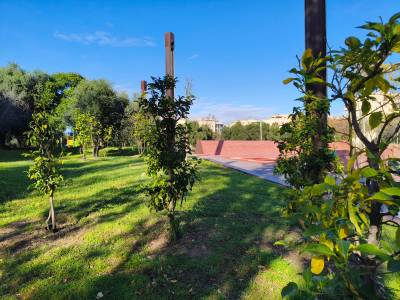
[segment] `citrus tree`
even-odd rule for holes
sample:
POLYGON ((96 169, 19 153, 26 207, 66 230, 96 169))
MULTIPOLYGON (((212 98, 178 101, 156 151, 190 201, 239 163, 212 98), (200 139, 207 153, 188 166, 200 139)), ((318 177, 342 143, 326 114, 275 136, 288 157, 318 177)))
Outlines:
POLYGON ((280 131, 280 138, 277 142, 280 153, 275 170, 276 173, 283 174, 288 183, 292 186, 299 189, 322 181, 320 177, 335 169, 335 157, 334 152, 329 149, 329 143, 333 141, 334 137, 333 130, 328 126, 321 128, 320 117, 329 113, 330 103, 326 97, 322 97, 316 94, 313 89, 309 89, 308 86, 313 85, 326 85, 324 79, 320 76, 321 70, 325 70, 327 58, 319 56, 314 57, 311 50, 307 48, 302 57, 298 59, 298 68, 293 68, 290 72, 296 76, 284 80, 285 85, 292 82, 302 96, 296 100, 302 101, 303 106, 294 108, 293 112, 290 116, 290 122, 282 125, 280 131), (316 150, 314 136, 318 134, 320 146, 316 150))
POLYGON ((197 159, 187 157, 191 152, 188 136, 188 130, 185 124, 179 123, 179 121, 184 119, 188 116, 189 110, 194 98, 191 94, 184 97, 173 98, 167 95, 167 91, 175 88, 176 81, 173 77, 167 76, 163 78, 152 78, 153 82, 148 85, 148 97, 145 93, 139 100, 139 105, 142 112, 149 115, 154 121, 153 125, 144 131, 145 135, 144 137, 146 145, 145 157, 147 164, 147 173, 151 176, 152 181, 146 188, 150 206, 157 211, 166 211, 169 221, 169 227, 172 239, 178 238, 180 234, 179 229, 179 222, 175 217, 175 211, 177 203, 182 202, 195 183, 196 175, 196 167, 198 163, 197 159))
MULTIPOLYGON (((348 110, 351 126, 362 145, 350 159, 345 172, 328 175, 329 168, 325 169, 326 176, 323 182, 314 185, 300 182, 302 174, 296 174, 298 180, 285 212, 287 216, 295 221, 302 230, 302 237, 290 246, 298 246, 304 252, 309 254, 311 259, 310 267, 303 272, 305 285, 300 288, 293 282, 287 285, 282 291, 282 296, 287 297, 342 299, 348 298, 365 299, 386 299, 392 297, 391 292, 384 284, 383 275, 400 271, 400 231, 398 222, 392 220, 398 214, 400 206, 400 184, 393 179, 388 161, 382 159, 382 155, 400 128, 399 117, 398 86, 394 83, 400 80, 397 74, 400 66, 396 61, 395 53, 400 53, 400 13, 390 18, 386 23, 369 22, 360 27, 369 31, 364 42, 355 37, 346 38, 345 46, 337 51, 332 51, 326 58, 310 56, 306 51, 301 60, 300 67, 290 70, 296 76, 286 79, 285 83, 292 82, 300 91, 305 91, 308 83, 324 85, 328 87, 332 96, 328 99, 327 104, 340 98, 348 110), (323 59, 327 61, 327 65, 333 72, 332 79, 328 82, 306 72, 313 66, 319 69, 319 62, 323 59), (382 230, 384 224, 394 228, 393 240, 383 239, 382 230), (355 168, 354 163, 362 153, 367 160, 362 168, 355 168), (361 123, 363 119, 368 119, 370 129, 375 133, 371 135, 362 129, 361 123), (388 208, 386 213, 381 210, 383 203, 388 208), (378 101, 379 96, 385 101, 378 101)), ((294 118, 291 125, 283 128, 292 143, 287 148, 287 140, 280 144, 280 149, 286 156, 287 162, 295 156, 295 162, 300 160, 304 141, 313 132, 307 121, 307 111, 298 113, 301 118, 294 118)), ((285 172, 291 171, 289 163, 278 166, 285 172)), ((288 246, 287 242, 280 241, 276 244, 288 246)), ((314 103, 319 106, 319 99, 313 99, 314 103)))
POLYGON ((87 159, 86 158, 85 152, 87 148, 92 142, 92 137, 98 135, 100 125, 93 115, 87 112, 83 113, 78 112, 75 117, 75 131, 78 144, 81 146, 82 156, 83 159, 87 159))
POLYGON ((46 229, 56 231, 56 218, 54 204, 54 194, 58 185, 62 182, 63 178, 58 169, 58 158, 60 154, 58 147, 62 134, 59 130, 58 118, 55 118, 52 113, 55 107, 54 102, 56 98, 56 84, 50 81, 45 84, 42 94, 35 104, 35 108, 30 125, 31 130, 27 133, 29 142, 34 149, 31 153, 33 160, 33 164, 28 171, 28 176, 33 182, 32 186, 43 194, 48 196, 50 205, 48 217, 46 221, 46 229))

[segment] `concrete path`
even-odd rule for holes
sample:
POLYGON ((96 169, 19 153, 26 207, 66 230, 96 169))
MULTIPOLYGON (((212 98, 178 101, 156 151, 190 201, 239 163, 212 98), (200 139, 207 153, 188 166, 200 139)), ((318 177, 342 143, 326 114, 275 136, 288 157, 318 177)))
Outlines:
POLYGON ((289 186, 284 179, 283 176, 278 176, 273 174, 273 170, 275 165, 274 163, 262 163, 250 161, 245 161, 226 158, 219 156, 204 156, 200 155, 197 157, 204 159, 214 162, 233 169, 237 170, 250 175, 256 176, 269 181, 285 186, 289 186))

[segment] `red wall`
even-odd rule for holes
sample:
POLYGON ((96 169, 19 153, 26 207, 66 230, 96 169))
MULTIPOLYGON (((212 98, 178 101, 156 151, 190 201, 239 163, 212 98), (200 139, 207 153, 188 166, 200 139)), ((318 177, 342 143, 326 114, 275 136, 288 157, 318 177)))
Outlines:
MULTIPOLYGON (((261 158, 267 160, 276 160, 279 155, 279 151, 275 142, 271 141, 238 141, 230 140, 228 141, 198 141, 196 147, 195 153, 199 155, 219 155, 231 158, 261 158)), ((334 142, 330 144, 331 148, 336 150, 337 154, 342 160, 346 164, 349 158, 349 145, 345 142, 334 142)), ((400 157, 400 145, 390 145, 388 149, 382 154, 383 158, 394 157, 400 157)), ((360 165, 365 160, 365 156, 359 159, 360 165)))

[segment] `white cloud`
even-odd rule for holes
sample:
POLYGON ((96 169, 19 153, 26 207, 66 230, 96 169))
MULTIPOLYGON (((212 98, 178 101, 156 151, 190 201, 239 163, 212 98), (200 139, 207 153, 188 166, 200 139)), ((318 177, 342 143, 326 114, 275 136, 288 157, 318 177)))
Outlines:
POLYGON ((113 36, 111 33, 103 31, 96 31, 92 33, 73 33, 67 34, 58 32, 54 33, 54 37, 58 39, 70 42, 75 42, 87 45, 94 45, 117 47, 153 47, 156 45, 153 39, 147 37, 143 38, 131 37, 127 37, 121 38, 113 36))
POLYGON ((226 124, 228 124, 236 120, 245 119, 266 119, 274 111, 272 107, 254 105, 250 104, 237 104, 224 102, 214 101, 204 101, 200 99, 196 99, 191 110, 190 118, 196 119, 199 118, 204 117, 210 114, 214 115, 220 121, 226 124))
POLYGON ((195 54, 191 55, 189 58, 188 56, 188 60, 193 60, 198 58, 199 56, 199 54, 195 54))

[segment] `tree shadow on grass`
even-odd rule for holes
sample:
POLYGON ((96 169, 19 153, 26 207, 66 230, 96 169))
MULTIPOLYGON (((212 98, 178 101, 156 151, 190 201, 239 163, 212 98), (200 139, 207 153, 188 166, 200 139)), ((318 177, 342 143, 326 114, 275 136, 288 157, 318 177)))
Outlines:
MULTIPOLYGON (((93 201, 85 202, 85 204, 66 208, 65 210, 59 209, 58 216, 62 218, 63 215, 74 215, 78 218, 100 211, 105 208, 110 209, 110 212, 106 212, 81 224, 82 223, 71 224, 59 223, 60 227, 56 233, 45 231, 42 222, 15 222, 0 230, 0 257, 4 258, 0 263, 0 269, 3 273, 0 288, 0 296, 11 295, 18 291, 21 287, 35 280, 43 280, 49 277, 56 276, 57 272, 54 264, 58 259, 63 260, 61 253, 58 258, 53 257, 48 261, 42 261, 46 256, 46 251, 51 251, 52 247, 56 248, 60 246, 60 252, 64 252, 62 250, 80 243, 85 234, 89 232, 98 225, 122 218, 143 204, 143 201, 137 197, 138 188, 134 187, 126 189, 121 189, 118 193, 113 189, 104 190, 93 196, 93 201), (119 208, 114 211, 113 208, 119 208)), ((52 299, 53 290, 49 287, 43 287, 33 291, 28 298, 45 299, 52 299)), ((54 286, 54 291, 65 288, 65 284, 61 281, 58 286, 54 286)), ((97 248, 98 253, 92 252, 92 257, 102 255, 97 248)), ((72 260, 71 267, 77 267, 72 260)), ((69 268, 69 264, 62 267, 69 268)))
POLYGON ((27 177, 26 173, 28 169, 28 164, 24 165, 20 165, 11 167, 4 168, 0 168, 0 204, 16 199, 21 199, 29 193, 28 188, 30 183, 27 177))
MULTIPOLYGON (((67 282, 56 282, 49 286, 37 288, 29 296, 34 299, 49 299, 53 297, 64 299, 83 299, 95 297, 101 291, 106 299, 158 299, 219 298, 236 299, 240 297, 260 270, 269 268, 273 262, 286 254, 273 248, 273 242, 285 235, 289 229, 288 224, 280 218, 279 209, 282 204, 283 189, 275 185, 266 183, 256 178, 210 165, 211 167, 201 170, 204 181, 199 183, 191 197, 191 204, 184 204, 189 208, 178 213, 183 232, 183 238, 175 242, 169 242, 165 231, 166 217, 159 213, 157 220, 152 216, 145 216, 130 224, 131 229, 112 237, 106 242, 111 244, 121 240, 126 241, 129 248, 115 264, 107 272, 93 273, 87 268, 92 262, 104 259, 108 255, 112 255, 113 248, 99 246, 85 252, 83 260, 78 263, 78 258, 70 257, 70 262, 64 265, 70 277, 67 282), (223 184, 215 185, 221 180, 223 184)), ((99 199, 107 199, 103 205, 123 206, 122 209, 107 212, 94 219, 93 224, 123 220, 133 210, 143 204, 143 200, 129 198, 135 187, 120 190, 121 194, 116 194, 114 189, 99 193, 99 199)), ((67 207, 63 213, 81 216, 99 211, 103 208, 92 202, 96 206, 67 207)), ((85 224, 83 229, 90 230, 91 224, 85 224)), ((12 282, 14 275, 8 278, 8 282, 12 282)), ((20 268, 13 263, 12 267, 20 268)), ((26 263, 33 258, 27 258, 26 263)), ((14 289, 8 289, 9 294, 14 289)))

